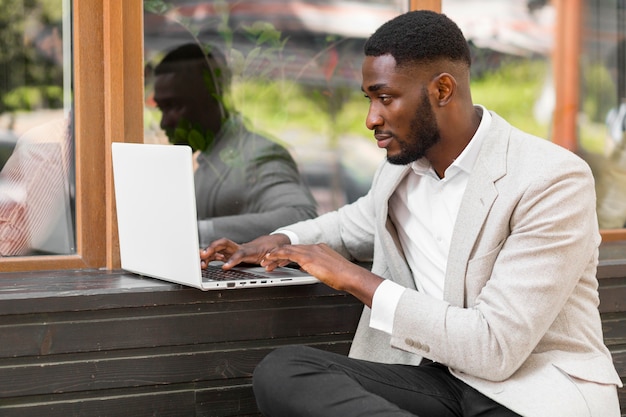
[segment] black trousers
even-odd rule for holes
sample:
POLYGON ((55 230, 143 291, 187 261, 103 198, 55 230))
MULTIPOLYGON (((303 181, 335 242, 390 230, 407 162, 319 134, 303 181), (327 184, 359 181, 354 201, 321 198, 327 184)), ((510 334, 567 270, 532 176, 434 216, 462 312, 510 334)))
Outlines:
POLYGON ((445 366, 435 363, 418 366, 383 364, 359 360, 305 346, 289 346, 272 351, 257 367, 253 377, 253 387, 259 409, 266 417, 351 417, 376 416, 393 417, 408 416, 431 417, 513 417, 518 415, 483 395, 450 374, 445 366))

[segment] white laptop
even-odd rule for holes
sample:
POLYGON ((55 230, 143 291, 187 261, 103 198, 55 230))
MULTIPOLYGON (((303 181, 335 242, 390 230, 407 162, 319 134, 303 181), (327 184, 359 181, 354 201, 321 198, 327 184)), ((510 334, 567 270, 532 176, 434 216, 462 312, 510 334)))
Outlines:
POLYGON ((316 278, 298 269, 285 267, 269 272, 258 266, 239 266, 229 271, 223 271, 218 263, 213 263, 206 271, 200 268, 199 245, 191 147, 186 146, 126 143, 112 143, 113 168, 121 262, 122 268, 127 271, 150 277, 207 290, 309 284, 319 282, 316 278), (225 276, 210 278, 205 272, 212 272, 225 276))

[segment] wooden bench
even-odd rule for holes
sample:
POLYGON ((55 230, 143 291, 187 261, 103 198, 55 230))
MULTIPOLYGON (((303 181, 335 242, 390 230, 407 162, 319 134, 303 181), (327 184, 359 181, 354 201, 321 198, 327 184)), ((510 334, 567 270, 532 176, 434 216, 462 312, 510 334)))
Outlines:
MULTIPOLYGON (((266 289, 207 292, 115 271, 56 271, 56 272, 0 273, 0 415, 4 417, 55 416, 247 416, 258 415, 250 384, 252 371, 262 357, 276 347, 294 343, 303 343, 346 354, 361 310, 361 304, 352 297, 320 284, 266 289)), ((598 270, 604 336, 622 380, 626 380, 626 252, 619 248, 616 252, 606 251, 598 270)), ((626 389, 620 389, 622 415, 626 417, 626 389)))
POLYGON ((44 416, 48 417, 89 416, 238 416, 258 414, 250 385, 252 371, 261 358, 278 346, 295 343, 303 343, 342 353, 347 353, 362 306, 352 297, 319 284, 294 287, 248 290, 203 291, 118 272, 92 271, 64 271, 45 273, 0 274, 0 415, 4 417, 44 416))

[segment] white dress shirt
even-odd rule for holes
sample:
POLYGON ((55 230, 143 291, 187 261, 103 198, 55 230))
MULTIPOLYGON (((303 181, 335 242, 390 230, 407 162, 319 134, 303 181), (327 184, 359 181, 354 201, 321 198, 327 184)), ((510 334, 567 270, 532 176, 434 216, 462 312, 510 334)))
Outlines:
MULTIPOLYGON (((482 110, 482 117, 480 125, 467 146, 444 173, 444 177, 440 179, 427 159, 423 158, 411 164, 413 172, 408 174, 395 191, 389 202, 390 216, 396 227, 403 250, 418 290, 439 299, 443 299, 444 280, 452 233, 462 198, 482 143, 491 123, 491 114, 483 107, 478 105, 482 110)), ((386 279, 377 289, 373 297, 370 327, 391 334, 396 306, 405 288, 386 279)))

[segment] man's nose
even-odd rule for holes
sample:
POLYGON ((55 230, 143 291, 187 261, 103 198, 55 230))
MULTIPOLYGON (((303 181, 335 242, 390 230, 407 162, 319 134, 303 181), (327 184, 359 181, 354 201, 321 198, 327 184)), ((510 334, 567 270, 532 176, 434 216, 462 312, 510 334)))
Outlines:
POLYGON ((382 125, 383 122, 382 117, 378 111, 371 105, 370 106, 366 118, 365 122, 366 126, 369 130, 373 130, 377 127, 382 125))
POLYGON ((176 127, 178 122, 177 118, 173 115, 171 111, 163 111, 162 114, 161 119, 160 126, 162 130, 171 129, 175 128, 176 127))

